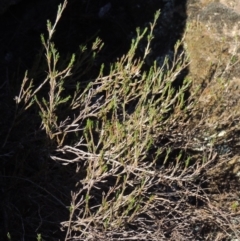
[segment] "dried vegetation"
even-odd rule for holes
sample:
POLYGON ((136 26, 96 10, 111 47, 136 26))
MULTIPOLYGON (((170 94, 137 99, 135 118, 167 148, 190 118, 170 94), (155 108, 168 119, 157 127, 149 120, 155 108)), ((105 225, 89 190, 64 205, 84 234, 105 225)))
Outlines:
MULTIPOLYGON (((42 38, 45 54, 47 73, 39 86, 25 75, 19 94, 15 99, 14 119, 5 124, 6 130, 1 155, 3 168, 1 172, 1 180, 7 186, 3 189, 4 197, 1 204, 4 226, 2 233, 10 240, 60 240, 227 240, 239 240, 240 215, 238 186, 239 182, 239 160, 234 148, 238 144, 232 139, 236 129, 205 136, 204 117, 197 112, 198 94, 190 93, 191 80, 186 78, 178 82, 182 72, 186 69, 190 61, 182 49, 182 39, 175 47, 175 54, 161 65, 156 62, 149 68, 144 64, 151 50, 152 33, 160 12, 156 13, 153 23, 147 28, 143 30, 138 29, 129 51, 108 68, 102 67, 97 78, 93 80, 84 80, 84 72, 91 71, 95 57, 101 48, 101 41, 97 39, 90 50, 83 47, 80 54, 72 57, 68 62, 61 60, 52 38, 57 24, 66 5, 66 1, 59 9, 56 21, 53 25, 48 23, 48 38, 42 38), (139 55, 137 51, 139 45, 144 40, 146 44, 144 51, 139 55), (11 150, 11 143, 18 143, 23 146, 11 150), (41 121, 41 131, 35 128, 41 121), (32 151, 26 152, 29 147, 32 151)), ((5 100, 1 107, 7 118, 9 102, 5 100)))

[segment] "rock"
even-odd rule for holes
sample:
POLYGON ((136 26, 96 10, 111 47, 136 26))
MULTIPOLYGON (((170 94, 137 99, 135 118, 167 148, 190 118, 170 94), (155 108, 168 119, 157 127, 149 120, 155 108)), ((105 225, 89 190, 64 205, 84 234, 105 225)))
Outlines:
POLYGON ((187 22, 188 28, 186 32, 185 42, 185 46, 190 57, 189 77, 193 80, 192 93, 198 88, 200 88, 199 99, 198 103, 196 107, 201 114, 207 127, 209 127, 209 131, 220 128, 224 125, 231 125, 234 118, 240 115, 239 105, 240 103, 240 68, 239 70, 240 49, 238 40, 240 36, 240 22, 239 3, 236 1, 189 1, 188 6, 188 18, 187 22))

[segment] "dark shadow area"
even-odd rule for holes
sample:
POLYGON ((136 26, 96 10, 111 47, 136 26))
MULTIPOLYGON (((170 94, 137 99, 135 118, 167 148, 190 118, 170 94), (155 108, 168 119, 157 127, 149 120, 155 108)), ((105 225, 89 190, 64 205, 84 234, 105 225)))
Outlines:
MULTIPOLYGON (((75 165, 62 166, 50 159, 51 150, 56 146, 45 138, 46 134, 40 129, 41 121, 37 110, 30 109, 16 117, 14 97, 18 94, 25 71, 29 69, 29 75, 36 78, 36 85, 43 80, 42 75, 37 73, 45 69, 45 64, 40 65, 38 70, 33 66, 42 50, 40 34, 46 34, 46 23, 47 19, 54 21, 60 0, 22 0, 5 11, 0 17, 0 155, 0 234, 1 240, 7 240, 7 234, 11 235, 11 240, 36 240, 37 234, 41 234, 44 240, 63 240, 64 232, 60 231, 61 222, 68 220, 69 216, 68 206, 71 202, 71 193, 78 178, 72 175, 75 171, 75 165)), ((149 63, 144 67, 148 69, 154 60, 159 60, 159 65, 164 57, 172 55, 174 46, 182 36, 185 29, 187 15, 186 10, 186 0, 165 1, 157 0, 111 0, 100 0, 96 1, 90 0, 70 0, 58 26, 54 41, 62 57, 66 57, 73 53, 79 54, 79 45, 84 44, 90 45, 98 35, 102 39, 104 45, 91 71, 80 77, 84 80, 96 78, 102 62, 107 66, 112 62, 126 53, 135 35, 135 29, 139 26, 142 30, 151 22, 156 11, 161 8, 161 14, 155 32, 155 38, 152 43, 152 50, 149 63)), ((176 88, 181 85, 189 70, 185 69, 176 79, 176 88)))

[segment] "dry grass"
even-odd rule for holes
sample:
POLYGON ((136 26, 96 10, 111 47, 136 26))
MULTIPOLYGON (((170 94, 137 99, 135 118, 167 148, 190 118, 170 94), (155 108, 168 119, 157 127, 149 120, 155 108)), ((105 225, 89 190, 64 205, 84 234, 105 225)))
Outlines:
MULTIPOLYGON (((138 29, 129 51, 111 66, 107 76, 103 65, 97 78, 93 80, 80 80, 72 94, 68 88, 76 80, 76 73, 81 72, 81 64, 85 61, 85 66, 90 66, 85 57, 73 58, 65 65, 59 65, 59 54, 52 41, 56 26, 66 5, 66 0, 60 8, 54 25, 48 24, 48 39, 42 38, 48 68, 46 78, 36 88, 33 81, 25 77, 19 94, 16 98, 16 118, 30 109, 36 109, 40 112, 42 130, 45 130, 45 138, 41 139, 38 154, 43 153, 44 158, 51 157, 30 180, 26 177, 3 174, 4 180, 11 179, 13 183, 20 180, 30 185, 24 190, 29 192, 31 202, 36 204, 33 209, 35 211, 30 220, 38 224, 37 234, 41 230, 37 240, 54 240, 54 234, 50 235, 52 231, 47 228, 48 213, 54 204, 53 213, 62 212, 65 216, 58 215, 65 240, 230 240, 234 237, 239 239, 239 208, 232 188, 223 185, 219 190, 221 181, 230 170, 225 163, 230 159, 230 154, 220 154, 215 147, 217 137, 212 144, 202 141, 194 135, 200 127, 200 122, 192 128, 190 121, 191 112, 194 107, 194 96, 186 98, 186 94, 191 84, 190 80, 184 79, 181 84, 176 85, 176 81, 188 65, 189 60, 181 49, 181 41, 175 45, 175 53, 172 59, 166 59, 161 67, 155 62, 149 70, 144 63, 151 50, 151 41, 159 13, 156 13, 153 23, 143 31, 138 29), (139 44, 144 39, 148 42, 141 57, 136 54, 139 44), (67 193, 71 193, 71 201, 67 204, 67 193), (34 221, 34 216, 41 222, 34 221), (46 201, 51 199, 51 205, 46 201), (42 188, 41 183, 47 186, 42 188), (38 192, 41 198, 36 197, 38 192)), ((4 202, 8 209, 5 213, 4 221, 11 220, 9 213, 14 214, 13 197, 9 196, 4 202)), ((27 220, 27 211, 23 217, 20 213, 16 216, 21 220, 22 226, 16 235, 24 240, 27 220)), ((96 53, 102 45, 97 39, 89 53, 96 53)), ((228 183, 234 183, 235 179, 231 177, 228 183)), ((10 137, 6 137, 5 143, 9 142, 10 137)), ((4 231, 10 230, 8 225, 4 231)))

